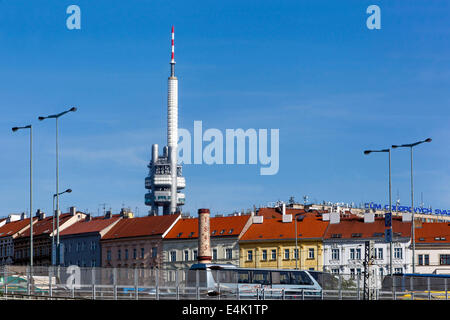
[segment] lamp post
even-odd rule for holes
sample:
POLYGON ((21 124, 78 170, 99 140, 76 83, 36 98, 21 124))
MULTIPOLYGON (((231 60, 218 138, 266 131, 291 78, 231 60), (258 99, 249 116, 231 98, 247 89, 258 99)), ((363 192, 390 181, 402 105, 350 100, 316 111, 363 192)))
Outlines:
MULTIPOLYGON (((56 252, 54 244, 54 240, 55 224, 55 216, 59 216, 59 211, 55 211, 55 197, 56 197, 65 193, 70 193, 73 191, 70 189, 68 189, 58 194, 54 194, 53 197, 53 217, 52 221, 53 225, 52 238, 52 253, 54 249, 55 251, 56 252)), ((57 231, 58 237, 58 241, 59 239, 59 223, 58 225, 57 231)), ((53 258, 52 259, 52 265, 55 265, 55 262, 53 258)), ((59 254, 58 255, 59 257, 59 254)))
POLYGON ((392 260, 393 250, 392 237, 393 239, 392 222, 392 203, 391 182, 391 149, 389 148, 390 149, 372 150, 365 150, 363 154, 367 155, 373 152, 387 152, 389 156, 389 211, 390 217, 389 221, 387 221, 389 226, 388 228, 390 235, 389 239, 390 245, 390 274, 392 277, 393 273, 392 260))
MULTIPOLYGON (((60 113, 54 115, 50 115, 45 117, 41 116, 37 119, 41 121, 43 120, 53 118, 56 120, 56 194, 56 211, 59 212, 59 191, 58 187, 59 179, 59 166, 58 161, 59 163, 58 154, 58 118, 70 112, 74 112, 78 109, 75 107, 70 108, 70 109, 60 113)), ((59 264, 59 214, 57 214, 57 231, 58 229, 57 236, 57 264, 59 264)))
POLYGON ((298 213, 294 215, 295 221, 295 247, 296 253, 295 251, 296 257, 296 265, 295 269, 297 270, 298 268, 298 264, 299 252, 297 238, 298 238, 297 229, 297 222, 298 224, 297 216, 298 216, 304 213, 298 213))
POLYGON ((13 127, 11 131, 15 132, 21 129, 30 129, 30 175, 29 179, 30 197, 29 202, 30 200, 30 266, 32 269, 33 265, 33 219, 32 198, 32 125, 26 125, 28 126, 18 127, 13 127))
POLYGON ((413 143, 409 144, 397 145, 392 145, 392 148, 410 147, 411 175, 411 202, 412 224, 412 235, 411 233, 412 241, 412 273, 415 273, 415 220, 414 199, 413 178, 413 147, 414 147, 423 143, 427 142, 427 143, 432 141, 431 137, 427 139, 413 143))

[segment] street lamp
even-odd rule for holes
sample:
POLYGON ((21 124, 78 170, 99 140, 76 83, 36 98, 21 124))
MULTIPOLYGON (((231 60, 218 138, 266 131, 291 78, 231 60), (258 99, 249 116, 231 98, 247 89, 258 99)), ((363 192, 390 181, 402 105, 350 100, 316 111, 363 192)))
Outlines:
POLYGON ((15 132, 21 129, 30 129, 30 176, 29 180, 30 196, 30 249, 30 266, 32 269, 33 265, 33 219, 32 198, 32 125, 26 125, 28 126, 18 127, 13 127, 11 131, 15 132))
POLYGON ((392 265, 392 261, 393 247, 392 240, 393 236, 392 225, 392 204, 391 183, 391 149, 389 148, 390 149, 372 150, 365 150, 363 154, 367 155, 373 152, 387 152, 389 156, 389 211, 390 217, 389 221, 387 221, 389 224, 389 229, 390 235, 389 239, 390 245, 390 275, 392 276, 393 272, 392 265))
MULTIPOLYGON (((53 197, 53 217, 52 221, 53 225, 52 240, 52 252, 56 251, 54 245, 54 240, 55 222, 55 217, 56 215, 59 216, 59 211, 56 211, 55 213, 55 197, 56 197, 65 193, 70 193, 73 191, 70 189, 68 189, 58 194, 54 194, 53 197)), ((58 225, 57 231, 58 237, 58 244, 59 242, 59 223, 58 225)), ((52 265, 54 265, 56 261, 53 260, 53 257, 52 259, 52 265)))
POLYGON ((431 137, 427 139, 413 143, 409 144, 397 145, 392 145, 392 148, 410 147, 411 167, 411 202, 412 224, 412 273, 415 273, 415 219, 414 201, 413 180, 413 147, 414 147, 421 144, 426 142, 428 143, 432 141, 431 137))
POLYGON ((295 247, 296 253, 295 251, 296 257, 296 266, 295 268, 297 271, 298 267, 298 263, 299 253, 297 240, 298 236, 297 231, 297 226, 298 220, 297 216, 298 216, 304 213, 298 213, 294 215, 295 221, 295 247))
MULTIPOLYGON (((58 118, 70 112, 74 112, 78 109, 75 107, 70 108, 70 109, 65 111, 58 114, 46 116, 47 117, 40 116, 39 115, 38 120, 42 121, 43 120, 53 118, 56 120, 56 194, 56 209, 58 213, 59 211, 59 191, 58 187, 59 179, 59 175, 58 154, 58 118)), ((59 233, 58 231, 57 240, 57 250, 59 250, 59 233)), ((59 215, 57 215, 57 227, 59 231, 59 215)), ((57 262, 59 265, 59 252, 57 255, 57 262)))

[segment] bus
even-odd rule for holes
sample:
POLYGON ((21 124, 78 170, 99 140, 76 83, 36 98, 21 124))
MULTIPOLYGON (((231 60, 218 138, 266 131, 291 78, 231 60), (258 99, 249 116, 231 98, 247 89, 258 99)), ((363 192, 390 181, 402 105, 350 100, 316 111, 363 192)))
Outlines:
POLYGON ((236 296, 238 293, 240 297, 254 297, 259 298, 259 294, 265 297, 281 298, 284 294, 285 298, 301 297, 305 298, 320 297, 322 293, 322 289, 320 285, 308 271, 304 270, 278 269, 242 268, 229 264, 210 264, 199 263, 191 266, 188 272, 186 286, 189 287, 202 287, 207 289, 207 296, 236 296))

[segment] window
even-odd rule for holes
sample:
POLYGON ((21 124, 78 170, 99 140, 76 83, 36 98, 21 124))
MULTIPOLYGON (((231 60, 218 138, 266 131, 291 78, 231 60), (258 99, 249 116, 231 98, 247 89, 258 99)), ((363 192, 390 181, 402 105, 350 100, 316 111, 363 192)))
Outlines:
POLYGON ((197 260, 198 253, 197 250, 193 250, 193 260, 197 260))
POLYGON ((277 256, 276 249, 272 249, 271 252, 271 260, 276 260, 277 256))
POLYGON ((284 252, 284 259, 287 259, 285 260, 289 259, 289 255, 290 255, 289 249, 285 249, 284 252))
POLYGON ((212 252, 212 258, 213 260, 217 260, 217 249, 213 249, 212 252))
POLYGON ((111 250, 107 250, 107 261, 111 261, 111 250))
POLYGON ((143 248, 141 248, 141 259, 144 259, 145 255, 145 249, 143 248))
POLYGON ((339 274, 339 269, 337 268, 332 268, 331 270, 332 274, 339 274))
POLYGON ((424 255, 418 255, 418 265, 424 265, 423 256, 424 255))
POLYGON ((250 283, 250 276, 249 271, 239 270, 237 271, 238 275, 238 283, 250 283))
POLYGON ((379 259, 383 259, 383 248, 378 248, 376 258, 379 259))
POLYGON ((157 247, 152 247, 152 258, 156 258, 157 256, 157 251, 158 253, 157 247))
POLYGON ((252 279, 252 283, 264 285, 269 285, 270 283, 270 275, 269 271, 264 271, 260 270, 256 271, 257 270, 253 271, 252 279))
POLYGON ((395 248, 394 251, 394 258, 398 259, 402 259, 402 248, 395 248))
POLYGON ((226 249, 226 258, 229 260, 233 259, 232 258, 232 249, 226 249))
POLYGON ((121 251, 119 248, 118 253, 118 260, 121 260, 121 251))
POLYGON ((395 274, 402 274, 403 273, 403 269, 401 268, 395 268, 394 271, 395 274))
POLYGON ((81 247, 81 245, 78 241, 77 244, 77 246, 76 251, 79 252, 81 247))
POLYGON ((444 255, 440 255, 440 265, 450 265, 450 255, 448 254, 442 254, 444 255))
POLYGON ((273 284, 290 284, 290 275, 288 271, 277 271, 275 272, 271 272, 272 285, 273 284))
POLYGON ((171 251, 170 254, 170 261, 172 262, 176 262, 176 251, 171 251))
POLYGON ((335 248, 333 248, 332 251, 332 260, 339 260, 339 249, 335 248))
POLYGON ((356 249, 352 248, 350 250, 350 259, 353 260, 355 259, 355 250, 356 249))
POLYGON ((253 259, 253 252, 252 250, 248 250, 247 253, 247 261, 252 261, 253 259))
POLYGON ((184 259, 185 261, 189 261, 189 252, 190 251, 186 250, 184 252, 184 259))
POLYGON ((267 250, 262 250, 262 260, 267 260, 267 250))
POLYGON ((379 268, 379 273, 380 277, 383 277, 384 275, 384 269, 383 268, 379 268))
POLYGON ((356 250, 356 259, 359 260, 361 259, 361 250, 362 249, 358 248, 356 250))
POLYGON ((128 249, 125 249, 125 260, 129 259, 128 258, 128 249))
POLYGON ((297 248, 295 249, 294 250, 294 259, 298 259, 299 257, 299 249, 297 248))
POLYGON ((133 250, 133 259, 137 259, 137 250, 135 247, 133 250))
POLYGON ((314 248, 309 248, 308 253, 308 259, 314 259, 315 254, 314 253, 314 248))
POLYGON ((425 265, 429 265, 429 256, 430 255, 426 254, 424 256, 424 263, 425 265))

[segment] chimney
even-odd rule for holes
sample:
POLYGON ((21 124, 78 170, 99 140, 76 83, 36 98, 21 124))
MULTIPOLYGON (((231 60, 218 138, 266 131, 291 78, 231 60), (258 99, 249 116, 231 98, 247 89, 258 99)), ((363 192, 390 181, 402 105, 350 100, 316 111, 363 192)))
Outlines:
POLYGON ((22 220, 26 219, 26 215, 24 211, 21 215, 20 220, 22 220))
POLYGON ((253 221, 251 221, 255 224, 262 224, 263 222, 263 216, 258 216, 256 215, 252 217, 253 221))
POLYGON ((282 214, 283 216, 286 215, 286 204, 284 203, 282 203, 282 214))
POLYGON ((410 212, 402 212, 402 222, 411 222, 412 220, 412 213, 410 212))
POLYGON ((199 226, 198 233, 198 263, 211 263, 212 256, 211 255, 210 232, 210 209, 198 209, 198 228, 199 226))
POLYGON ((87 222, 91 221, 91 214, 89 213, 87 213, 85 219, 86 223, 87 222))
POLYGON ((120 216, 123 218, 133 218, 133 214, 129 209, 123 208, 122 208, 120 212, 120 216))
POLYGON ((70 206, 70 214, 71 216, 75 216, 76 214, 76 207, 72 206, 71 208, 70 206))
POLYGON ((372 212, 368 212, 364 213, 364 223, 372 223, 374 222, 374 218, 375 214, 372 212))
POLYGON ((288 223, 292 222, 293 218, 293 215, 291 214, 285 214, 283 215, 282 216, 282 222, 284 223, 288 223))
POLYGON ((330 213, 322 213, 322 221, 330 221, 330 213))
POLYGON ((105 215, 105 219, 109 219, 113 216, 112 215, 111 211, 106 211, 105 215))
POLYGON ((45 213, 43 212, 39 209, 36 211, 36 218, 37 216, 38 220, 42 220, 45 219, 45 213))
POLYGON ((340 221, 340 213, 338 212, 333 212, 331 213, 330 214, 330 224, 338 224, 340 221))

